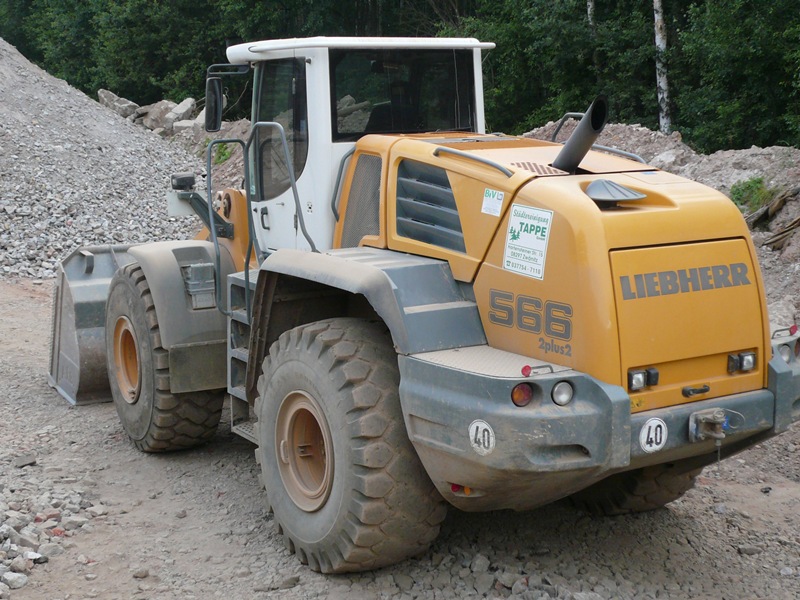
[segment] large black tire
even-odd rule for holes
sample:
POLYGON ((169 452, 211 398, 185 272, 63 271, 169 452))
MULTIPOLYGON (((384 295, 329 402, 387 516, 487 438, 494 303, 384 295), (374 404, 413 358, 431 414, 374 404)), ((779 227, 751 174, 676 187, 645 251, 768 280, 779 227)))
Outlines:
POLYGON ((264 361, 256 409, 259 447, 255 452, 277 528, 290 552, 296 553, 302 563, 326 574, 366 570, 393 564, 426 551, 437 536, 447 507, 425 472, 411 444, 406 431, 398 395, 399 375, 396 355, 385 327, 358 319, 341 318, 317 322, 295 328, 281 335, 264 361))
POLYGON ((662 464, 613 475, 570 497, 571 501, 574 505, 595 515, 612 516, 655 510, 681 497, 694 486, 695 481, 702 468, 687 470, 672 464, 662 464))
POLYGON ((108 374, 113 400, 124 429, 137 448, 146 452, 162 452, 193 447, 208 441, 214 434, 219 423, 224 397, 222 390, 173 395, 170 391, 169 354, 161 345, 160 330, 151 293, 142 269, 136 262, 118 270, 112 279, 106 307, 106 350, 108 374))

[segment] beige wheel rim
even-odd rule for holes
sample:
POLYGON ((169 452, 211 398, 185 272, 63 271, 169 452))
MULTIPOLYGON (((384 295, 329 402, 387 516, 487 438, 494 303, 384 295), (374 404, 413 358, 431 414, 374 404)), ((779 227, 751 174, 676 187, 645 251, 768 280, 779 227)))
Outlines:
POLYGON ((140 373, 136 337, 130 320, 126 316, 121 316, 116 321, 113 340, 114 363, 117 383, 123 398, 128 404, 134 404, 138 401, 140 389, 140 373))
POLYGON ((333 449, 329 427, 320 406, 314 398, 302 391, 295 391, 288 394, 281 403, 276 420, 276 452, 280 474, 285 488, 292 501, 303 511, 313 512, 322 507, 330 495, 333 479, 333 449))

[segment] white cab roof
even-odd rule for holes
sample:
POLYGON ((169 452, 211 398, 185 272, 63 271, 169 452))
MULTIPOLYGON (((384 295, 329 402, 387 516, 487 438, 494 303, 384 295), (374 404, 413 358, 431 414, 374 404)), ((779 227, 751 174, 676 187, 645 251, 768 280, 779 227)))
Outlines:
POLYGON ((474 38, 434 38, 412 37, 321 37, 283 39, 259 41, 240 44, 227 48, 227 59, 234 64, 247 63, 266 59, 271 52, 299 49, 324 48, 383 49, 489 49, 496 47, 494 43, 481 42, 474 38))

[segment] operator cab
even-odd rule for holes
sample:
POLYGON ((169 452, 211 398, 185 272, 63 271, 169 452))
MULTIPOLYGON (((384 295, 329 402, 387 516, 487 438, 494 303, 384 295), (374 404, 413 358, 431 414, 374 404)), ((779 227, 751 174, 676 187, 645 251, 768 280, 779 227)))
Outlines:
POLYGON ((317 250, 331 248, 336 219, 334 210, 337 176, 347 162, 356 141, 367 134, 398 134, 437 131, 485 132, 481 67, 481 51, 495 46, 470 39, 408 38, 315 38, 249 42, 228 48, 227 55, 232 64, 250 64, 254 67, 253 123, 275 122, 283 126, 300 203, 295 200, 279 129, 272 127, 256 127, 250 151, 250 179, 246 184, 251 197, 258 245, 268 252, 281 248, 311 248, 301 231, 303 223, 317 250))

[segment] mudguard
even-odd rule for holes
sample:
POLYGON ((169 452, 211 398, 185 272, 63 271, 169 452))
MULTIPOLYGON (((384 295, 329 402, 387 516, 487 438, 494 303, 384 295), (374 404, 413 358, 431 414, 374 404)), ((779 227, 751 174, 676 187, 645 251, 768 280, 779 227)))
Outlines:
MULTIPOLYGON (((133 247, 128 252, 141 266, 150 288, 159 324, 162 346, 169 351, 170 390, 173 394, 226 387, 226 352, 227 324, 225 316, 214 306, 195 308, 186 283, 183 270, 191 265, 214 264, 214 247, 212 243, 196 240, 159 242, 133 247)), ((217 275, 222 282, 234 271, 233 263, 228 253, 221 248, 221 273, 217 275)))
MULTIPOLYGON (((292 297, 292 291, 298 289, 297 280, 316 284, 315 290, 339 291, 349 294, 362 295, 389 328, 398 353, 407 354, 485 344, 486 339, 470 286, 458 284, 453 277, 448 262, 386 250, 361 247, 315 253, 287 249, 274 252, 261 264, 253 321, 261 336, 272 342, 286 329, 302 323, 296 321, 284 326, 269 324, 275 313, 273 305, 309 296, 307 287, 292 297)), ((341 314, 311 314, 298 320, 307 322, 341 314)))
POLYGON ((302 324, 333 317, 377 315, 389 329, 396 350, 400 355, 486 344, 485 336, 471 286, 457 283, 447 262, 388 250, 359 247, 326 251, 322 253, 285 249, 274 252, 262 263, 254 296, 252 325, 246 381, 247 399, 253 402, 257 394, 256 385, 263 359, 272 343, 285 331, 302 324), (360 296, 367 302, 358 302, 360 296))

